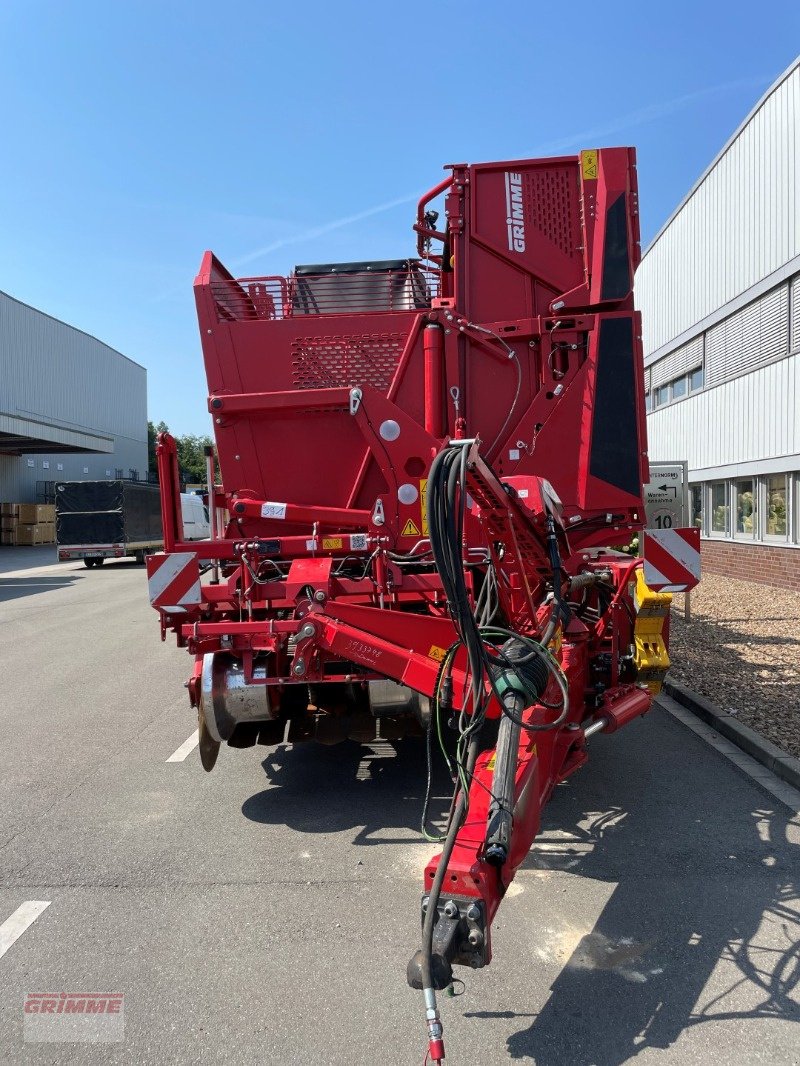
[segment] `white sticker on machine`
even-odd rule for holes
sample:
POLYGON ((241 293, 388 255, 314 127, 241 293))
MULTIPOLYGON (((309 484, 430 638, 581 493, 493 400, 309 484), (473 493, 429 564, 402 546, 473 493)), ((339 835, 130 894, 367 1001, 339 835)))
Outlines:
POLYGON ((261 517, 263 518, 284 520, 286 516, 287 503, 283 502, 266 501, 262 504, 261 511, 261 517))
POLYGON ((368 547, 368 539, 366 534, 354 534, 350 536, 350 550, 357 551, 365 551, 368 547))

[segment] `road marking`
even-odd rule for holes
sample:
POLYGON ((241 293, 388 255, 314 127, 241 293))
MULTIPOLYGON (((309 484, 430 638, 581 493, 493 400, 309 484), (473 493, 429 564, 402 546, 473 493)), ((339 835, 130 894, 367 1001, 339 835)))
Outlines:
POLYGON ((193 734, 165 761, 170 762, 179 762, 184 761, 189 754, 199 743, 199 730, 195 730, 193 734))
POLYGON ((22 934, 50 904, 51 901, 25 901, 17 909, 0 927, 0 956, 1 958, 22 934))

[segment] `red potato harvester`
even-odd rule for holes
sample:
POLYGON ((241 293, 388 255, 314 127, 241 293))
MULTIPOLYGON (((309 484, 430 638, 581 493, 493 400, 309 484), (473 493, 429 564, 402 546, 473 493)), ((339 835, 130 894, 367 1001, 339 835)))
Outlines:
POLYGON ((305 740, 371 739, 378 719, 383 738, 427 732, 429 755, 440 739, 456 788, 440 849, 424 871, 421 948, 408 964, 408 983, 423 991, 431 1062, 445 1058, 435 991, 450 988, 455 963, 479 969, 491 961, 491 924, 505 892, 538 832, 542 808, 558 784, 585 763, 591 734, 615 731, 648 710, 666 672, 669 599, 644 585, 641 561, 615 549, 644 526, 642 484, 648 480, 641 330, 631 291, 640 256, 634 151, 615 147, 559 158, 449 166, 449 176, 421 199, 416 217, 417 258, 297 267, 290 277, 233 278, 210 252, 203 259, 195 291, 222 486, 214 485, 215 455, 208 456, 213 538, 200 544, 183 542, 176 444, 164 433, 157 444, 166 552, 148 559, 150 594, 162 622, 195 659, 188 694, 199 715, 201 763, 210 771, 223 741, 232 747, 305 740), (444 224, 430 204, 444 196, 444 224))

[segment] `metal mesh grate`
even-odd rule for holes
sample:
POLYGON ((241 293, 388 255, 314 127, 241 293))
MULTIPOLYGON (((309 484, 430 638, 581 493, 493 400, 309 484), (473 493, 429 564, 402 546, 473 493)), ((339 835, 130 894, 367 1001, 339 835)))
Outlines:
POLYGON ((439 275, 425 265, 412 261, 406 270, 389 270, 337 271, 333 266, 324 274, 302 273, 285 278, 275 276, 271 277, 212 280, 210 286, 218 321, 279 320, 313 314, 321 315, 411 311, 428 307, 439 289, 439 275))
POLYGON ((574 179, 566 168, 543 169, 537 168, 528 172, 526 186, 528 205, 528 215, 543 234, 567 255, 572 256, 581 243, 578 228, 578 214, 574 207, 575 186, 574 179))
POLYGON ((340 387, 353 387, 366 384, 384 391, 389 387, 402 352, 405 335, 394 333, 371 333, 348 336, 332 336, 297 338, 292 344, 292 374, 295 387, 301 389, 340 387))

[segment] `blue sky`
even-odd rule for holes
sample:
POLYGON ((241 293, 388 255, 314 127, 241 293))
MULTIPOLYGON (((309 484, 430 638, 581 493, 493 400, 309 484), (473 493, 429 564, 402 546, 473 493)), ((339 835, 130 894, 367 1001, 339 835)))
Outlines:
POLYGON ((648 242, 766 88, 794 59, 800 34, 800 3, 772 0, 767 19, 743 2, 583 3, 372 2, 224 5, 218 2, 5 0, 0 9, 0 97, 3 101, 3 147, 0 162, 0 289, 97 336, 148 368, 150 418, 166 420, 176 432, 206 432, 210 427, 191 285, 204 248, 211 248, 237 274, 287 273, 294 263, 399 257, 413 252, 412 200, 440 179, 444 163, 567 153, 606 144, 634 144, 638 149, 643 241, 648 242))

